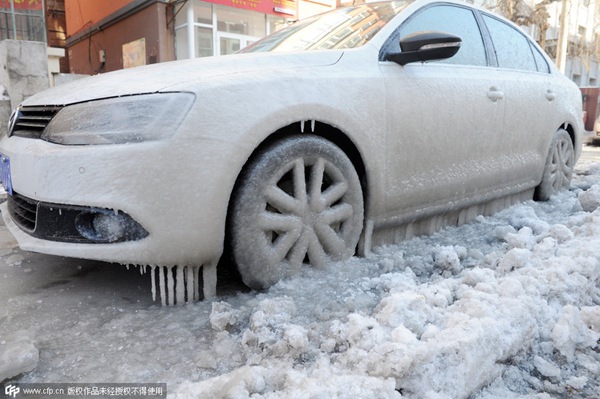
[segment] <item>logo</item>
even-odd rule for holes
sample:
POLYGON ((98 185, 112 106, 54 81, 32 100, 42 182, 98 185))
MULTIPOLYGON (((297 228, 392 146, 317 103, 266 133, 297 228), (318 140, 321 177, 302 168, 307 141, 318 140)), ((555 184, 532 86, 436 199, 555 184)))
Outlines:
POLYGON ((16 123, 21 116, 21 114, 20 107, 17 107, 13 112, 10 117, 8 124, 8 136, 9 138, 12 134, 16 123))
POLYGON ((10 384, 6 386, 5 387, 5 394, 10 397, 11 395, 14 399, 20 391, 20 388, 16 386, 10 384))

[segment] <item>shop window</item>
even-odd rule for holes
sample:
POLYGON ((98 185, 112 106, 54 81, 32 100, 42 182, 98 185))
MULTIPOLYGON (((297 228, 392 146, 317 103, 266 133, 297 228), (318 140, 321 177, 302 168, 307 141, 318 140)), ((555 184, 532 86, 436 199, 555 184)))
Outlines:
POLYGON ((212 4, 196 0, 185 3, 181 9, 175 7, 175 29, 176 59, 183 59, 210 56, 220 54, 231 54, 267 35, 275 32, 286 26, 286 19, 281 16, 265 14, 259 12, 212 4), (193 38, 189 36, 193 30, 193 38), (188 43, 191 38, 194 43, 188 43))
POLYGON ((250 36, 257 37, 264 37, 266 34, 265 14, 223 6, 217 6, 216 12, 217 14, 217 29, 218 31, 250 36))
MULTIPOLYGON (((46 42, 46 38, 45 25, 43 13, 40 6, 40 10, 32 9, 23 9, 15 8, 14 15, 10 8, 6 8, 0 9, 0 40, 9 39, 46 42)), ((18 5, 21 3, 15 3, 18 5)))
POLYGON ((175 41, 176 53, 176 59, 186 59, 191 58, 188 51, 188 47, 187 28, 176 29, 175 41))
POLYGON ((211 56, 214 54, 213 45, 213 34, 212 29, 208 28, 196 27, 196 57, 202 57, 211 56))
POLYGON ((200 3, 196 2, 194 5, 194 14, 196 23, 208 25, 212 25, 212 5, 208 3, 200 3))

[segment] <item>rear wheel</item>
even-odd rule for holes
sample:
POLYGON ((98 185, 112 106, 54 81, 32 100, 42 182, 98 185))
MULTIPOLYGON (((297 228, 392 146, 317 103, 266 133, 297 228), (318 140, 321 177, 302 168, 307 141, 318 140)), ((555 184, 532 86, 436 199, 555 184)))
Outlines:
POLYGON ((567 131, 561 129, 555 135, 551 144, 549 152, 547 156, 545 167, 541 183, 536 189, 535 194, 535 199, 542 201, 546 201, 553 195, 568 188, 570 184, 575 163, 575 154, 571 138, 567 131))
POLYGON ((362 230, 364 209, 362 190, 358 176, 350 160, 337 146, 327 140, 313 136, 294 136, 271 145, 263 150, 247 165, 234 198, 231 211, 231 235, 233 255, 243 280, 249 287, 257 289, 266 288, 280 280, 298 273, 302 267, 311 266, 320 267, 330 260, 343 260, 353 255, 362 230))

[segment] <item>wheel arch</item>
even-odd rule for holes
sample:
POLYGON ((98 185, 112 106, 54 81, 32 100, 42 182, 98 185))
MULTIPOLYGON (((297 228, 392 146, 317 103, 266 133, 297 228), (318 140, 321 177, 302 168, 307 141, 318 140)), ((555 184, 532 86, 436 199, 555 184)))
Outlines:
POLYGON ((571 121, 567 121, 558 127, 557 131, 562 129, 567 132, 571 140, 575 154, 575 161, 577 162, 581 154, 583 143, 582 130, 581 132, 582 127, 571 121))
POLYGON ((567 122, 564 123, 564 124, 560 126, 558 130, 562 129, 568 132, 568 133, 575 148, 576 142, 575 129, 573 125, 567 122))
POLYGON ((321 137, 331 142, 342 150, 351 161, 358 175, 362 189, 365 215, 365 223, 369 201, 369 181, 365 164, 361 153, 357 146, 350 137, 341 130, 328 123, 315 120, 308 120, 306 121, 297 121, 280 128, 267 136, 256 146, 241 168, 236 179, 228 202, 225 231, 225 253, 231 254, 231 239, 230 224, 231 208, 237 194, 238 188, 249 163, 256 157, 266 148, 274 142, 299 134, 307 134, 321 137))
POLYGON ((348 157, 352 163, 360 179, 366 209, 366 201, 368 197, 368 191, 369 183, 365 165, 362 154, 354 142, 344 132, 328 123, 315 120, 301 121, 294 122, 277 130, 263 139, 255 148, 244 164, 237 177, 232 194, 229 200, 230 205, 234 194, 245 169, 249 162, 255 158, 262 150, 274 142, 281 140, 296 134, 309 134, 323 138, 331 142, 340 148, 348 157))

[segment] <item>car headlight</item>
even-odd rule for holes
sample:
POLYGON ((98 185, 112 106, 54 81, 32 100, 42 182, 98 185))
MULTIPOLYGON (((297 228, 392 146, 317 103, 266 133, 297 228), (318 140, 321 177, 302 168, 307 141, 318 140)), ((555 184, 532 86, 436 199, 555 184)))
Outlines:
POLYGON ((41 136, 44 140, 59 144, 74 145, 122 144, 164 139, 174 133, 189 110, 195 98, 192 93, 158 93, 154 94, 136 95, 92 101, 66 106, 60 110, 48 125, 41 136))

